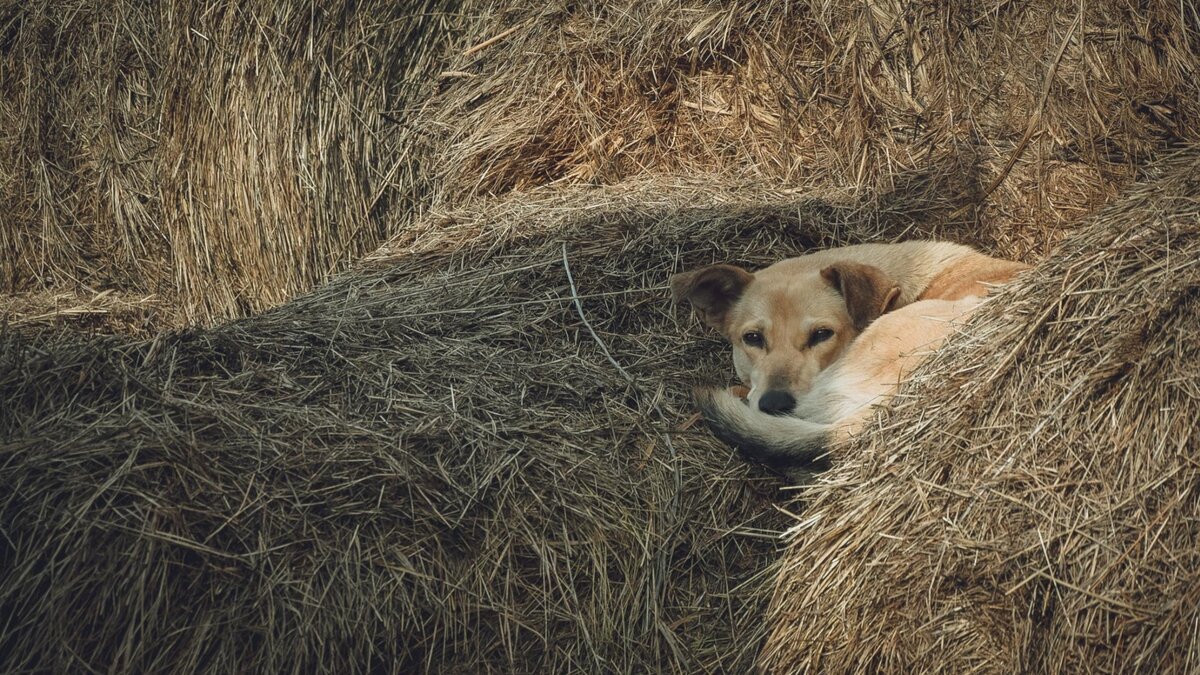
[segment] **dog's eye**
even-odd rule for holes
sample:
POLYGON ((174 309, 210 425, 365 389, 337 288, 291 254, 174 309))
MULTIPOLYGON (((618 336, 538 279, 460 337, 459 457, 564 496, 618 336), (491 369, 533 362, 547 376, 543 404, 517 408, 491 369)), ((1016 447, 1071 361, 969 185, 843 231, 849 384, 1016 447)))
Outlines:
POLYGON ((809 343, 810 346, 818 344, 831 338, 835 333, 830 329, 822 328, 813 331, 810 336, 809 343))
POLYGON ((744 343, 748 346, 756 348, 762 348, 764 345, 764 338, 761 332, 755 331, 749 331, 744 333, 742 337, 744 343))

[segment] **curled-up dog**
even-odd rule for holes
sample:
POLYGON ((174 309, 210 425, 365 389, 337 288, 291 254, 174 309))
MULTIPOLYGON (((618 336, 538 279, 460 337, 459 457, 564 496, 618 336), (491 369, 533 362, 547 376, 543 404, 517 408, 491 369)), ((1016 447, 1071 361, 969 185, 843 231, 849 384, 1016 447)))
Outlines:
POLYGON ((671 277, 673 299, 689 302, 705 323, 723 333, 731 343, 736 374, 748 388, 743 398, 727 389, 702 389, 696 398, 713 432, 749 457, 780 469, 821 460, 831 444, 860 430, 874 406, 886 402, 903 380, 979 303, 989 290, 1027 267, 1023 264, 987 256, 965 246, 944 242, 914 241, 895 244, 868 244, 832 249, 782 261, 755 273, 730 265, 714 265, 671 277))

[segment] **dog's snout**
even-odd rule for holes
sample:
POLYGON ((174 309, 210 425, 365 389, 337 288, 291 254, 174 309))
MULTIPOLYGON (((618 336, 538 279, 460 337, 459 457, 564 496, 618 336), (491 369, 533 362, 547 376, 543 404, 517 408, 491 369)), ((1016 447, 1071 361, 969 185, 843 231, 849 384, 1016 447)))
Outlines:
POLYGON ((770 390, 763 394, 758 403, 759 409, 763 412, 773 415, 785 415, 793 411, 796 404, 796 400, 789 392, 781 390, 770 390))

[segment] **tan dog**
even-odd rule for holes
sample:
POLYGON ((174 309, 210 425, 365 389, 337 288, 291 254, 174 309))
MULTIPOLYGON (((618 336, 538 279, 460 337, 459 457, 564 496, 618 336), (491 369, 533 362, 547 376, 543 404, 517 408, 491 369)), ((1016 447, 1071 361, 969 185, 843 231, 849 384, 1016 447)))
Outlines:
POLYGON ((1007 281, 1026 265, 985 256, 968 247, 945 242, 917 241, 894 244, 869 244, 833 249, 782 261, 754 274, 730 265, 716 265, 672 276, 671 285, 675 301, 689 301, 707 324, 721 331, 732 342, 736 374, 750 388, 745 401, 726 389, 699 391, 699 404, 717 435, 757 460, 784 466, 812 461, 824 453, 830 442, 860 429, 872 405, 886 401, 904 377, 936 346, 994 285, 1007 281))

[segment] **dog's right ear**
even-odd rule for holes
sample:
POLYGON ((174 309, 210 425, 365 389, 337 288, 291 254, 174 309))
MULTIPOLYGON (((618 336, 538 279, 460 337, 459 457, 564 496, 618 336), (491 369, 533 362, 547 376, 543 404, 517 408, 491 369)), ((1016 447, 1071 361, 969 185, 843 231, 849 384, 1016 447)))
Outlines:
POLYGON ((741 296, 747 286, 753 279, 753 274, 739 267, 725 264, 718 264, 674 275, 669 279, 673 301, 678 302, 688 301, 706 324, 718 330, 724 331, 728 311, 741 296))
POLYGON ((846 303, 848 313, 857 330, 864 330, 868 324, 883 314, 898 308, 901 288, 879 268, 870 265, 845 261, 832 264, 821 270, 820 275, 842 295, 846 303))

